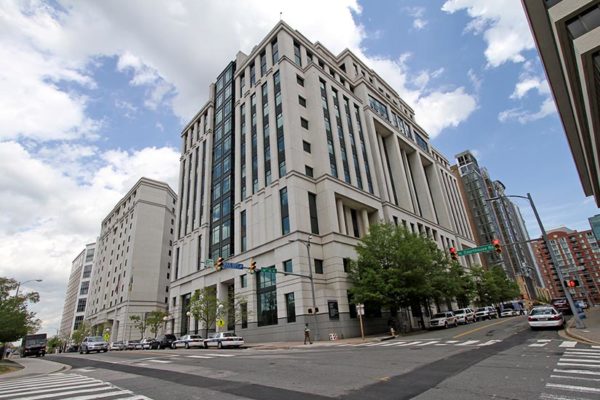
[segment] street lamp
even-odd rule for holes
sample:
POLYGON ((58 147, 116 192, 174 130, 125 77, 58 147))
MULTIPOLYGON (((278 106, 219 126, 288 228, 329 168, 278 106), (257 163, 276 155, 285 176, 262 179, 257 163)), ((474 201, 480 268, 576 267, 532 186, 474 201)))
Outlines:
POLYGON ((315 287, 312 267, 310 250, 311 244, 312 235, 309 235, 307 241, 299 239, 294 240, 290 239, 290 242, 298 241, 306 246, 308 255, 309 275, 305 276, 310 280, 311 286, 312 297, 313 309, 313 314, 316 333, 315 334, 315 340, 318 341, 320 340, 319 328, 318 323, 316 302, 315 287))
POLYGON ((559 267, 558 261, 550 245, 548 237, 541 220, 531 196, 528 192, 527 196, 513 195, 504 195, 490 198, 489 201, 500 199, 503 197, 509 197, 520 198, 528 200, 531 206, 541 231, 543 240, 550 254, 551 260, 564 293, 572 312, 578 329, 584 329, 585 325, 579 316, 571 295, 565 286, 562 272, 559 267))
POLYGON ((192 314, 190 311, 187 311, 186 314, 187 318, 186 325, 186 330, 188 334, 190 331, 190 326, 191 318, 190 318, 192 314))
POLYGON ((42 282, 42 279, 31 279, 33 280, 29 280, 22 282, 18 282, 17 286, 16 291, 15 297, 17 297, 19 293, 20 287, 21 285, 26 283, 35 281, 36 282, 42 282))
POLYGON ((167 323, 169 319, 168 315, 165 315, 163 318, 164 326, 163 330, 164 332, 162 333, 166 334, 166 329, 167 323))

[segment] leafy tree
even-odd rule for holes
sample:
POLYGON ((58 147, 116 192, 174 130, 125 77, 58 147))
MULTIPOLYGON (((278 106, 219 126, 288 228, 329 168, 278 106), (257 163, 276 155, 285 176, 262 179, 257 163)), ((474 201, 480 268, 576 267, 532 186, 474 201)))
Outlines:
POLYGON ((147 328, 147 321, 145 317, 147 317, 145 315, 139 316, 141 315, 132 315, 129 317, 133 324, 135 328, 139 330, 141 337, 140 339, 143 339, 145 335, 145 332, 147 328))
POLYGON ((11 296, 10 291, 14 290, 20 285, 16 280, 0 276, 0 342, 5 343, 15 341, 29 333, 32 333, 38 330, 40 326, 40 322, 36 317, 35 313, 29 311, 27 307, 29 303, 35 303, 39 301, 39 294, 35 292, 26 293, 22 292, 17 296, 11 296))
POLYGON ((164 323, 163 318, 169 315, 164 311, 151 311, 146 316, 146 323, 155 338, 156 336, 160 325, 164 323))
POLYGON ((79 325, 78 329, 73 332, 71 338, 74 344, 78 346, 79 347, 84 339, 85 337, 90 336, 91 332, 91 328, 89 324, 86 322, 84 322, 79 325))
POLYGON ((447 266, 447 259, 432 241, 424 237, 409 232, 403 227, 390 224, 375 224, 370 227, 369 234, 362 238, 356 249, 358 256, 357 260, 351 263, 349 277, 353 284, 351 291, 354 299, 358 302, 373 301, 391 309, 396 309, 422 303, 425 299, 443 295, 444 290, 438 276, 447 266))
POLYGON ((214 289, 210 288, 203 288, 194 292, 190 301, 189 310, 194 319, 202 323, 205 331, 205 337, 207 337, 209 329, 216 325, 216 321, 219 317, 227 321, 232 319, 238 324, 242 318, 241 308, 242 310, 242 304, 248 303, 244 297, 237 296, 229 297, 223 300, 219 300, 214 289))
POLYGON ((471 270, 475 283, 477 295, 476 296, 476 303, 480 306, 495 304, 505 301, 517 298, 521 294, 517 284, 509 279, 503 269, 499 266, 495 266, 487 270, 480 267, 473 267, 471 270))
POLYGON ((56 336, 55 336, 47 340, 48 353, 53 353, 56 349, 60 349, 63 346, 64 342, 60 337, 56 336))

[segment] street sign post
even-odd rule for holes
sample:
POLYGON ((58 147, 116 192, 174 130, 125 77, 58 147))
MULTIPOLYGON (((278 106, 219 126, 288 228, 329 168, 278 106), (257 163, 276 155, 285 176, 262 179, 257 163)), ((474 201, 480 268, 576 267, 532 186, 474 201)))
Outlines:
POLYGON ((244 268, 244 265, 240 263, 224 263, 223 265, 223 269, 240 269, 240 270, 244 268))
POLYGON ((364 308, 364 304, 357 304, 356 307, 356 311, 359 318, 360 325, 361 335, 362 340, 364 341, 364 333, 363 322, 364 308))
POLYGON ((484 252, 492 251, 495 249, 494 245, 489 244, 487 245, 480 246, 478 247, 461 250, 457 251, 458 256, 462 256, 474 254, 484 252))
POLYGON ((212 259, 206 259, 205 261, 205 265, 208 267, 214 267, 214 260, 212 259))

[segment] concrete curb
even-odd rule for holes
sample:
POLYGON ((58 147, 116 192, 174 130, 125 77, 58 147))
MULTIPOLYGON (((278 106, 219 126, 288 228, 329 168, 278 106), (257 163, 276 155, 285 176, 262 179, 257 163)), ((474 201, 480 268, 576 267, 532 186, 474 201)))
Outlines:
POLYGON ((64 372, 71 370, 71 366, 54 361, 50 361, 36 358, 37 359, 17 359, 11 360, 23 367, 22 369, 1 375, 3 379, 13 379, 36 375, 44 375, 53 373, 64 372))
POLYGON ((574 319, 570 319, 566 325, 567 325, 564 330, 565 334, 569 337, 588 344, 595 345, 600 345, 600 342, 595 341, 585 337, 579 334, 574 332, 573 329, 574 319))

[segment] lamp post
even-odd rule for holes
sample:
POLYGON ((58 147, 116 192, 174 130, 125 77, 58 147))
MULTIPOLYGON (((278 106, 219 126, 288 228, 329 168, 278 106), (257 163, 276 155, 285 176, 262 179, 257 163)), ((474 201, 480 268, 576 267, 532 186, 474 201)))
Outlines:
POLYGON ((585 325, 579 317, 578 312, 573 301, 571 294, 565 286, 564 279, 555 255, 550 246, 550 243, 547 235, 530 193, 527 193, 527 196, 515 195, 505 195, 492 198, 489 199, 490 201, 498 199, 502 197, 509 197, 520 198, 528 200, 533 211, 542 234, 542 238, 550 254, 551 260, 564 293, 574 317, 577 329, 584 329, 585 325))
POLYGON ((307 249, 308 257, 309 274, 307 276, 303 275, 309 279, 311 284, 314 323, 316 332, 315 333, 315 340, 318 341, 320 340, 319 328, 318 323, 316 301, 315 288, 313 272, 310 251, 312 235, 309 235, 306 241, 300 239, 294 240, 289 240, 292 242, 297 241, 305 245, 307 249))
POLYGON ((23 282, 18 282, 16 290, 15 297, 17 297, 19 293, 20 287, 22 285, 26 283, 35 281, 36 282, 42 282, 42 279, 30 279, 32 280, 27 280, 23 282))
POLYGON ((166 334, 166 331, 167 323, 169 319, 169 318, 166 314, 163 318, 164 325, 163 329, 163 333, 166 334))
POLYGON ((190 330, 190 326, 191 318, 190 318, 192 314, 190 311, 187 311, 186 314, 187 319, 186 322, 186 333, 188 333, 189 335, 190 330))

